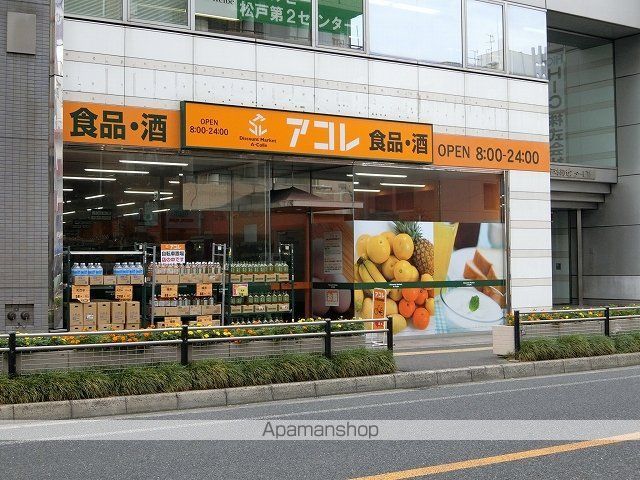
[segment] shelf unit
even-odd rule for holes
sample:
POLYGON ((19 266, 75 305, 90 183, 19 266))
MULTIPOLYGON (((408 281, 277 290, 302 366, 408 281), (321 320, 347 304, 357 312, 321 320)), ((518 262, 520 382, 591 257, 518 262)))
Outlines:
MULTIPOLYGON (((69 304, 72 300, 73 279, 71 273, 71 269, 75 258, 90 258, 90 263, 99 263, 103 265, 111 265, 111 269, 104 269, 112 271, 113 266, 120 261, 130 261, 129 258, 139 262, 145 267, 152 250, 147 244, 135 244, 131 250, 78 250, 66 249, 64 253, 64 275, 63 298, 63 326, 64 330, 70 330, 69 311, 69 304), (113 261, 111 257, 118 259, 113 261)), ((133 287, 133 298, 140 302, 140 319, 141 323, 145 322, 145 316, 147 301, 146 286, 144 280, 140 283, 126 284, 133 287)), ((94 291, 102 291, 107 298, 91 299, 91 301, 101 300, 110 301, 115 300, 115 290, 118 285, 124 285, 120 283, 107 285, 89 283, 90 295, 94 291)), ((102 274, 103 279, 114 275, 102 274)))
MULTIPOLYGON (((275 281, 250 281, 242 274, 227 272, 229 289, 227 291, 227 306, 224 317, 226 324, 232 324, 235 318, 240 318, 244 319, 252 317, 261 318, 269 320, 276 316, 281 316, 285 315, 290 316, 289 322, 295 320, 295 299, 293 255, 293 244, 281 243, 278 247, 278 253, 277 258, 271 260, 279 261, 283 261, 287 264, 289 273, 287 281, 277 277, 278 274, 265 274, 265 276, 270 275, 276 275, 275 281), (267 311, 265 306, 265 311, 253 312, 232 312, 233 308, 240 305, 231 305, 231 301, 234 285, 242 285, 247 284, 248 293, 253 295, 277 291, 282 291, 284 286, 288 285, 287 292, 289 295, 289 307, 287 310, 267 311), (275 284, 278 288, 273 288, 275 284)), ((234 261, 230 258, 227 265, 231 265, 234 261)), ((273 303, 270 305, 278 305, 278 302, 273 303)))
MULTIPOLYGON (((225 292, 226 288, 225 277, 227 253, 227 244, 212 244, 212 252, 211 261, 215 263, 218 262, 221 266, 221 272, 219 281, 197 281, 187 282, 181 281, 178 277, 178 282, 159 282, 157 272, 154 267, 151 277, 146 279, 146 283, 151 289, 149 315, 151 325, 155 325, 158 318, 180 317, 182 324, 187 323, 189 318, 196 318, 200 316, 206 316, 219 317, 221 326, 224 324, 225 300, 225 292), (187 313, 165 314, 159 315, 155 309, 166 308, 188 308, 191 306, 166 306, 162 307, 154 305, 154 300, 156 297, 160 298, 162 285, 175 285, 177 290, 178 295, 185 294, 195 295, 197 286, 204 283, 212 285, 212 296, 215 291, 215 296, 220 299, 220 313, 207 313, 193 314, 187 313)), ((154 246, 152 257, 153 264, 157 265, 157 251, 154 246)), ((199 305, 202 307, 212 305, 199 305)), ((217 306, 217 302, 213 307, 217 306)))

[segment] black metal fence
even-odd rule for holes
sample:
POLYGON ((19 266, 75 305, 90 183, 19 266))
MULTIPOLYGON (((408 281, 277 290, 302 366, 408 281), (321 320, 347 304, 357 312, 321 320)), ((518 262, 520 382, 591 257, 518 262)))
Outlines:
POLYGON ((634 307, 601 307, 589 309, 557 310, 526 312, 514 311, 514 342, 515 352, 519 351, 522 340, 544 337, 557 337, 580 334, 598 334, 608 336, 625 333, 640 331, 640 314, 625 314, 624 312, 637 309, 634 307), (538 318, 546 316, 560 317, 562 318, 538 318), (532 316, 539 317, 533 320, 527 320, 532 316))
POLYGON ((375 320, 383 324, 383 328, 372 329, 372 319, 358 320, 321 320, 296 324, 296 333, 265 334, 266 329, 291 328, 291 323, 273 324, 235 325, 204 327, 184 325, 180 327, 146 330, 76 332, 50 333, 12 333, 0 335, 7 347, 0 348, 0 371, 13 375, 51 370, 64 370, 80 368, 105 368, 116 369, 134 365, 149 365, 168 362, 179 362, 184 365, 198 360, 213 359, 232 360, 272 356, 291 353, 310 353, 323 354, 328 357, 339 351, 356 348, 383 349, 393 350, 393 333, 392 318, 375 320), (147 340, 108 342, 80 342, 79 338, 95 337, 107 335, 121 336, 149 334, 153 332, 154 339, 147 340), (61 344, 38 345, 36 339, 66 338, 61 344), (255 330, 255 335, 249 336, 236 334, 240 330, 255 330), (361 324, 364 328, 353 328, 361 324))

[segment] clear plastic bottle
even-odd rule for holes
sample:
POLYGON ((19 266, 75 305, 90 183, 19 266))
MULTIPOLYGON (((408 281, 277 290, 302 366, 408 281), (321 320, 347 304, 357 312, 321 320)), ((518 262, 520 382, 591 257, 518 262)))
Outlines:
POLYGON ((73 277, 81 275, 79 273, 80 268, 78 263, 77 262, 73 264, 71 268, 71 276, 73 277))

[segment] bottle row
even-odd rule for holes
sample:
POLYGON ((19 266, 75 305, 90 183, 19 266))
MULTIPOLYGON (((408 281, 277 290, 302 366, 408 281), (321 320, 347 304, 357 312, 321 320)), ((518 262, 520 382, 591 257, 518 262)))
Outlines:
POLYGON ((232 262, 229 267, 230 274, 275 274, 273 273, 285 274, 289 274, 289 265, 283 261, 279 261, 275 262, 232 262))
POLYGON ((289 304, 290 300, 290 296, 288 292, 281 293, 277 293, 250 294, 247 296, 232 296, 230 300, 230 305, 249 305, 272 304, 283 304, 281 303, 289 304))
POLYGON ((188 262, 180 264, 164 264, 157 262, 150 262, 148 269, 148 276, 151 277, 155 271, 155 275, 192 275, 207 274, 220 275, 222 272, 222 265, 218 262, 188 262))
MULTIPOLYGON (((71 274, 73 277, 82 276, 101 276, 105 274, 105 270, 101 263, 79 263, 75 262, 71 268, 71 274)), ((113 268, 113 275, 142 275, 144 272, 144 268, 141 262, 117 262, 113 268)))
POLYGON ((217 296, 203 297, 198 297, 194 295, 180 295, 174 298, 163 298, 156 296, 153 297, 152 302, 153 307, 177 307, 184 306, 207 305, 214 305, 218 303, 217 296))
POLYGON ((288 322, 283 317, 278 315, 279 316, 271 316, 270 318, 262 317, 258 316, 249 318, 235 317, 231 317, 230 325, 240 325, 265 324, 284 323, 288 322))

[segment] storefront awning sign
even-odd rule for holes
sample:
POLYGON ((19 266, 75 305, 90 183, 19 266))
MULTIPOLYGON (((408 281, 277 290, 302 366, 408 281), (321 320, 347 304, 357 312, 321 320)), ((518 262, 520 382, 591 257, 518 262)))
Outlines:
POLYGON ((297 112, 217 105, 189 102, 182 102, 182 148, 204 148, 301 155, 431 163, 433 159, 433 131, 431 125, 425 124, 313 114, 297 112))

